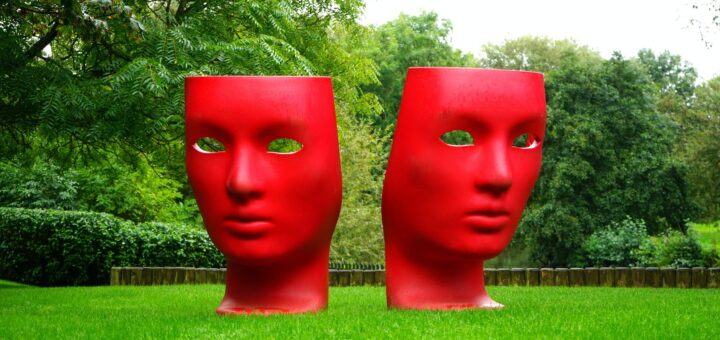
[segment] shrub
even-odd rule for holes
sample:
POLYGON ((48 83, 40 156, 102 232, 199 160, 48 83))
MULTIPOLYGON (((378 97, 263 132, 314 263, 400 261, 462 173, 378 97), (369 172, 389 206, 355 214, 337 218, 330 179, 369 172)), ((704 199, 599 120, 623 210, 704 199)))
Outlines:
POLYGON ((635 220, 629 217, 627 217, 619 223, 614 222, 610 225, 593 233, 585 243, 583 248, 591 264, 597 266, 615 266, 644 265, 653 260, 654 247, 647 233, 645 224, 642 219, 635 220))
POLYGON ((135 265, 150 266, 177 266, 220 267, 225 265, 221 254, 215 249, 205 231, 180 225, 172 225, 156 223, 136 224, 107 214, 99 213, 16 208, 0 208, 0 277, 20 282, 43 286, 108 284, 110 267, 135 265))
POLYGON ((197 224, 201 221, 195 201, 190 198, 183 198, 180 192, 182 184, 177 181, 166 177, 161 169, 153 169, 144 161, 139 162, 135 167, 111 161, 106 164, 93 164, 80 167, 61 167, 40 157, 34 158, 28 154, 28 158, 21 161, 0 162, 0 207, 6 207, 50 209, 105 212, 119 217, 137 222, 156 221, 197 224))
POLYGON ((660 237, 657 254, 657 263, 662 266, 687 267, 701 266, 705 265, 705 260, 702 249, 695 232, 689 230, 687 234, 674 230, 669 230, 660 237))

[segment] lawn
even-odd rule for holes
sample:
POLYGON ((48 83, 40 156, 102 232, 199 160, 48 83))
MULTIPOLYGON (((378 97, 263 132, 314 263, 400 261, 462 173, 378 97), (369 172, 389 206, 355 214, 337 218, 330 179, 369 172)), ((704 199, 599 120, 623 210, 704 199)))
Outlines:
POLYGON ((715 221, 717 222, 704 224, 696 223, 691 224, 691 228, 698 233, 698 237, 701 244, 703 248, 707 249, 711 249, 713 246, 717 246, 720 251, 720 221, 715 221))
POLYGON ((11 288, 28 287, 28 286, 10 281, 0 279, 0 289, 3 288, 11 288))
POLYGON ((507 306, 504 310, 448 312, 386 311, 384 289, 375 287, 353 287, 331 288, 330 308, 324 312, 306 315, 219 317, 213 311, 222 296, 223 285, 180 285, 143 287, 117 286, 61 288, 16 288, 0 289, 0 339, 57 338, 189 338, 260 338, 294 339, 299 338, 532 338, 667 338, 717 338, 720 334, 720 291, 709 289, 576 288, 549 287, 490 287, 490 293, 495 299, 507 306))

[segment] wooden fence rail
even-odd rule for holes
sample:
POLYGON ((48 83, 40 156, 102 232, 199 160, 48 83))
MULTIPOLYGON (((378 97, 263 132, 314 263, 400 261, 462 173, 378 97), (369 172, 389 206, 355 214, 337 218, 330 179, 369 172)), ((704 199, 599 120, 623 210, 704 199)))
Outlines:
MULTIPOLYGON (((641 287, 702 288, 720 288, 720 268, 712 268, 696 267, 692 268, 616 267, 596 268, 485 268, 485 285, 514 286, 558 286, 641 287)), ((110 285, 157 285, 180 284, 225 284, 226 269, 174 267, 112 267, 110 285)), ((360 286, 364 285, 385 286, 385 270, 338 270, 330 269, 329 274, 329 286, 360 286)))

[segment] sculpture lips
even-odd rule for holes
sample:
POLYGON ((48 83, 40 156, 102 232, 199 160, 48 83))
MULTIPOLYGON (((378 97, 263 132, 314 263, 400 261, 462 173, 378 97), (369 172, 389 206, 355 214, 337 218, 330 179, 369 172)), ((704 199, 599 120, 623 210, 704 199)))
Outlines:
POLYGON ((229 232, 238 237, 246 239, 254 239, 263 236, 272 226, 269 218, 255 214, 237 214, 228 216, 223 220, 223 224, 229 232))
POLYGON ((485 209, 481 209, 479 210, 473 210, 465 214, 464 220, 476 231, 481 233, 494 232, 498 231, 510 222, 510 218, 509 213, 503 210, 485 209))

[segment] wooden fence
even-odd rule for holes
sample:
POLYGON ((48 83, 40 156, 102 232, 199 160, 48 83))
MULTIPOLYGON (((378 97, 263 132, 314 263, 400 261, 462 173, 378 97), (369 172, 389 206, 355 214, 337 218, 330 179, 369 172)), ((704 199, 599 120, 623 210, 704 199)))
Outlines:
MULTIPOLYGON (((485 285, 514 286, 560 286, 645 287, 697 288, 720 288, 720 268, 712 268, 696 267, 692 268, 618 267, 601 268, 485 268, 485 285)), ((225 283, 226 269, 172 267, 112 267, 110 285, 157 285, 180 284, 218 284, 225 283)), ((334 286, 360 286, 364 285, 379 286, 385 285, 385 270, 337 270, 331 269, 329 273, 329 285, 334 286)))

